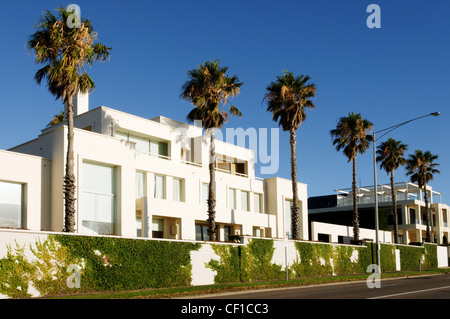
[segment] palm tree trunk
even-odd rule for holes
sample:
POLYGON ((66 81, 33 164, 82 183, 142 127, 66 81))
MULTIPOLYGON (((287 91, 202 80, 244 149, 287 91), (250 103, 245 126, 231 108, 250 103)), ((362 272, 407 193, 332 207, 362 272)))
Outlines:
POLYGON ((398 217, 397 210, 396 195, 394 185, 394 170, 391 170, 391 191, 393 207, 393 223, 394 239, 394 243, 397 244, 398 242, 398 235, 399 231, 398 226, 398 217))
POLYGON ((353 178, 352 183, 353 203, 353 217, 352 221, 353 227, 354 240, 355 242, 359 241, 359 216, 357 206, 357 193, 356 186, 357 188, 356 179, 356 159, 354 156, 352 160, 353 164, 353 178))
POLYGON ((292 237, 295 239, 300 239, 299 211, 298 202, 298 193, 297 176, 296 143, 296 136, 295 131, 292 127, 290 130, 290 139, 291 161, 291 175, 293 196, 293 200, 291 212, 291 225, 292 237))
POLYGON ((216 207, 215 184, 215 134, 214 127, 211 131, 210 144, 210 161, 209 165, 210 179, 209 185, 208 208, 208 225, 209 241, 216 241, 217 229, 215 221, 215 216, 216 212, 215 207, 216 207))
POLYGON ((75 186, 74 163, 74 135, 73 112, 73 98, 69 96, 67 103, 67 109, 68 131, 67 140, 68 146, 67 150, 66 167, 66 173, 65 173, 63 190, 65 197, 65 208, 64 231, 67 232, 75 232, 75 192, 76 184, 75 186))
POLYGON ((428 194, 426 188, 426 184, 424 183, 423 187, 424 193, 425 209, 425 213, 426 231, 426 241, 431 243, 432 241, 431 235, 430 228, 431 219, 429 214, 428 199, 428 194))

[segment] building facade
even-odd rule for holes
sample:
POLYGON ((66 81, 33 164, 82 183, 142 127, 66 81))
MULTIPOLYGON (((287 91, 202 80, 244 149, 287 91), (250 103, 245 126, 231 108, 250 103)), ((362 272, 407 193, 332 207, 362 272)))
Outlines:
MULTIPOLYGON (((102 106, 89 110, 87 95, 79 94, 74 101, 74 141, 76 189, 76 232, 84 234, 114 234, 119 236, 196 240, 208 240, 207 229, 207 201, 209 182, 209 137, 204 135, 201 127, 178 122, 161 116, 153 119, 146 119, 102 106)), ((0 227, 58 231, 63 230, 64 212, 63 179, 65 171, 67 144, 67 127, 64 122, 42 130, 37 138, 6 151, 0 151, 0 227)), ((216 187, 216 221, 219 231, 218 237, 220 241, 230 241, 236 235, 282 238, 290 231, 290 206, 292 202, 291 181, 277 177, 265 179, 255 176, 255 151, 217 140, 215 146, 217 156, 216 187)), ((298 183, 302 226, 302 239, 308 239, 307 184, 298 183)))
MULTIPOLYGON (((423 190, 411 182, 395 183, 395 189, 397 201, 397 210, 399 229, 399 242, 405 244, 422 242, 426 238, 425 205, 423 198, 423 190)), ((334 195, 312 197, 308 198, 309 212, 309 220, 312 221, 351 226, 353 206, 352 189, 338 189, 334 195)), ((449 225, 449 206, 442 202, 442 193, 437 192, 427 185, 427 190, 429 198, 429 209, 431 209, 431 230, 433 242, 440 244, 448 244, 450 230, 449 225)), ((374 199, 374 187, 357 187, 358 208, 361 228, 375 229, 374 199)), ((378 185, 377 188, 380 226, 381 230, 392 231, 392 198, 390 185, 378 185)))

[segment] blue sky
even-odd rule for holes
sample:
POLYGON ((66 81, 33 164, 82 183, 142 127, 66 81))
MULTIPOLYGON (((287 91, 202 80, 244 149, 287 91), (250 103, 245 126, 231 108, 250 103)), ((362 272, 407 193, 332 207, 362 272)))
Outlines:
MULTIPOLYGON (((225 127, 260 128, 278 127, 262 103, 266 86, 285 70, 298 74, 308 74, 317 87, 316 109, 307 113, 307 119, 297 132, 298 180, 308 184, 308 196, 330 194, 337 188, 351 187, 352 169, 345 157, 332 146, 329 131, 334 128, 339 117, 355 111, 375 124, 375 131, 435 111, 442 112, 438 118, 430 117, 413 122, 388 135, 409 145, 409 153, 419 148, 439 155, 440 172, 430 184, 435 190, 450 194, 450 164, 449 119, 450 79, 450 3, 446 0, 417 1, 413 0, 366 0, 226 1, 74 1, 72 2, 54 1, 11 1, 3 3, 0 11, 2 47, 0 51, 0 149, 6 149, 35 138, 62 106, 48 91, 45 85, 38 86, 32 78, 38 67, 25 49, 27 39, 44 10, 75 3, 81 7, 81 16, 91 20, 101 42, 113 48, 107 63, 95 64, 89 71, 97 86, 90 98, 91 108, 102 105, 147 118, 163 115, 184 122, 191 105, 179 98, 180 88, 187 78, 187 71, 208 60, 217 59, 244 82, 240 95, 232 101, 243 113, 242 119, 231 119, 225 127), (366 7, 373 2, 381 7, 381 29, 368 29, 366 7)), ((373 183, 372 149, 357 158, 358 182, 365 186, 373 183)), ((289 135, 281 131, 279 140, 280 166, 277 176, 290 178, 289 135)), ((379 183, 390 183, 386 173, 378 171, 379 183)), ((396 181, 406 181, 404 169, 396 171, 396 181)))

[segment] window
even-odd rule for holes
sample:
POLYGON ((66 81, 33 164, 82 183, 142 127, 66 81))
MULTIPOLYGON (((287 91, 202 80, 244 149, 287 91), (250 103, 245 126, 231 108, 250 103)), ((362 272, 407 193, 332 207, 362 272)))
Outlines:
POLYGON ((22 228, 23 226, 22 220, 23 220, 23 184, 4 182, 0 182, 0 227, 22 228))
POLYGON ((253 236, 258 237, 263 237, 261 228, 259 227, 253 227, 253 236))
POLYGON ((82 196, 81 204, 82 224, 82 232, 90 234, 115 234, 115 171, 114 167, 94 164, 84 162, 83 167, 82 196))
POLYGON ((126 134, 121 132, 117 132, 116 130, 115 135, 115 137, 122 140, 128 141, 128 134, 126 134))
POLYGON ((152 237, 155 238, 164 238, 164 220, 160 218, 152 218, 152 237))
POLYGON ((410 224, 417 224, 418 222, 418 220, 416 218, 416 213, 415 209, 410 208, 409 212, 410 216, 410 224))
POLYGON ((202 183, 202 190, 201 188, 202 194, 201 201, 202 205, 207 206, 208 206, 209 190, 209 184, 205 183, 202 183))
POLYGON ((136 234, 137 237, 143 237, 142 228, 142 219, 140 211, 136 216, 137 231, 136 234))
POLYGON ((168 157, 168 143, 161 141, 154 141, 147 137, 141 137, 134 135, 115 131, 115 137, 123 140, 135 143, 136 145, 135 147, 136 151, 144 153, 164 156, 168 157))
POLYGON ((143 172, 136 172, 135 183, 135 198, 138 199, 139 199, 145 196, 145 173, 143 172))
POLYGON ((154 198, 159 199, 165 199, 165 176, 155 174, 154 177, 154 182, 155 180, 154 187, 154 198))
POLYGON ((231 209, 236 209, 236 189, 230 188, 228 190, 228 208, 231 209))
POLYGON ((131 135, 129 135, 129 141, 132 142, 136 143, 135 149, 140 152, 147 153, 149 152, 149 143, 148 139, 143 138, 131 135))
POLYGON ((224 226, 224 241, 228 242, 232 241, 230 239, 230 235, 232 235, 232 227, 230 226, 224 226))
POLYGON ((427 225, 426 219, 427 221, 427 217, 426 213, 422 213, 422 225, 427 225))
POLYGON ((195 226, 196 240, 202 241, 206 241, 209 240, 209 235, 207 231, 208 230, 208 226, 204 224, 196 224, 195 226))
POLYGON ((292 200, 285 200, 284 203, 284 208, 285 226, 285 233, 290 239, 292 238, 291 225, 291 214, 292 200))
POLYGON ((241 210, 245 211, 249 211, 249 192, 245 191, 241 191, 241 210))
POLYGON ((443 225, 444 227, 448 227, 447 214, 447 210, 445 209, 442 210, 443 221, 443 225))
POLYGON ((150 149, 150 154, 155 155, 168 156, 168 144, 165 142, 160 142, 151 140, 149 141, 150 149))
POLYGON ((318 241, 322 242, 326 242, 329 243, 330 241, 330 235, 328 234, 318 233, 318 241))
POLYGON ((258 213, 263 213, 262 206, 262 194, 257 194, 256 192, 254 195, 254 211, 258 213))
POLYGON ((173 178, 173 200, 176 201, 180 202, 184 201, 183 186, 183 180, 179 178, 173 178))

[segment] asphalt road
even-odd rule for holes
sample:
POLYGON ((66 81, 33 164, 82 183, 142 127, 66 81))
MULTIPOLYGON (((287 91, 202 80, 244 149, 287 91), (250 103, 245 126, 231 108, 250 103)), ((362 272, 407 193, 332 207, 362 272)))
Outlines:
POLYGON ((424 276, 394 279, 384 279, 380 281, 380 288, 368 288, 366 281, 326 284, 303 287, 298 287, 280 288, 220 294, 199 296, 198 298, 207 299, 450 299, 450 274, 444 274, 440 275, 424 276))

